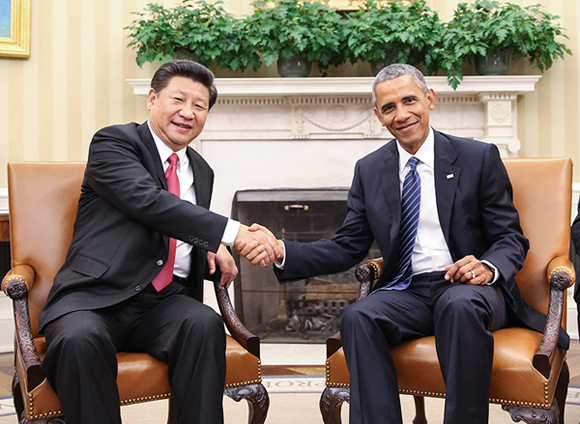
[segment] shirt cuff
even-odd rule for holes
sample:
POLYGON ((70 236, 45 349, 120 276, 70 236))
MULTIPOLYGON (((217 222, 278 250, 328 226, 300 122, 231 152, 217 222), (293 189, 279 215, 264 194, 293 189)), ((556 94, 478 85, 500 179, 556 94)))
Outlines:
POLYGON ((285 244, 282 240, 283 248, 283 257, 274 261, 274 264, 278 269, 283 270, 285 265, 286 255, 286 251, 285 244))
POLYGON ((221 242, 227 246, 232 247, 238 234, 240 227, 241 223, 236 220, 228 219, 228 221, 223 234, 221 242))
POLYGON ((494 284, 497 280, 499 276, 499 273, 496 267, 488 261, 486 260, 484 260, 480 261, 488 266, 489 266, 494 274, 492 281, 487 284, 490 285, 494 284))

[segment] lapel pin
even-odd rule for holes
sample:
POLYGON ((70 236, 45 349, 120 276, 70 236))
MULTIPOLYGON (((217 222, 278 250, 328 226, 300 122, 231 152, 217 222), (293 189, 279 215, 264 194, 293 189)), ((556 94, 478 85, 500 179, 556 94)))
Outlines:
POLYGON ((449 179, 450 179, 454 178, 454 174, 450 173, 452 174, 447 174, 446 178, 449 179))

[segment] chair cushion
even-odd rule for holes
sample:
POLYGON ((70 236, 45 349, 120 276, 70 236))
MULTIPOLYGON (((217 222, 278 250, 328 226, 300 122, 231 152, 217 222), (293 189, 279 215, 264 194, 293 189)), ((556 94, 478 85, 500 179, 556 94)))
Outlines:
MULTIPOLYGON (((167 375, 167 365, 145 353, 122 353, 117 354, 118 366, 118 374, 117 381, 122 405, 151 401, 170 397, 171 391, 167 375), (147 379, 142 379, 143 375, 147 375, 147 379)), ((226 338, 226 388, 230 388, 252 384, 257 384, 261 382, 261 375, 260 360, 245 349, 229 335, 226 338)), ((62 415, 60 404, 56 395, 46 379, 28 394, 25 382, 21 382, 21 388, 28 420, 33 420, 62 415)), ((34 340, 41 358, 45 355, 47 346, 44 337, 40 337, 34 340)), ((16 365, 19 375, 23 375, 23 363, 18 357, 16 365)))
MULTIPOLYGON (((494 332, 494 361, 492 369, 490 402, 509 405, 527 406, 547 409, 551 406, 558 378, 547 379, 533 367, 533 358, 542 340, 542 334, 532 330, 521 328, 506 328, 494 332)), ((435 346, 435 338, 431 336, 406 343, 393 349, 392 353, 397 372, 400 393, 432 397, 445 397, 445 386, 438 361, 435 346)), ((327 359, 327 367, 326 386, 331 387, 348 387, 350 379, 342 348, 327 359)), ((558 348, 551 366, 551 376, 559 376, 566 354, 565 350, 558 348)))

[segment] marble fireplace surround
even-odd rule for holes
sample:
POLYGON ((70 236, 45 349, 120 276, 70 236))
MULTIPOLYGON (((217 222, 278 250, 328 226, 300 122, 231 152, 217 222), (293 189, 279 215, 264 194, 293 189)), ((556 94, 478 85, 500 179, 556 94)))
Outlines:
MULTIPOLYGON (((391 137, 374 115, 370 93, 374 77, 338 77, 334 78, 217 78, 216 83, 218 90, 218 101, 210 113, 204 131, 193 144, 216 171, 212 210, 226 215, 230 215, 233 197, 237 190, 267 188, 350 187, 355 161, 382 146, 391 137)), ((523 76, 466 76, 456 91, 447 85, 446 77, 426 77, 427 83, 437 94, 436 108, 431 113, 431 124, 440 131, 495 143, 499 147, 503 157, 517 157, 521 144, 517 135, 517 97, 534 91, 540 75, 523 76)), ((128 80, 136 95, 143 96, 148 93, 150 80, 128 80)))

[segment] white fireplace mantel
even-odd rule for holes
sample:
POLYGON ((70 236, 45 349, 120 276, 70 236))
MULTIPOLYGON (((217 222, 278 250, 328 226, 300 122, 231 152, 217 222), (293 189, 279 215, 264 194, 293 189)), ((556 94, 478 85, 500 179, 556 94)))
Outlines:
MULTIPOLYGON (((381 139, 390 137, 386 129, 381 128, 372 111, 371 92, 374 77, 334 77, 328 78, 217 78, 219 111, 212 111, 202 138, 215 140, 242 139, 290 140, 304 139, 381 139), (217 115, 227 115, 228 119, 220 119, 217 115)), ((446 77, 426 77, 428 86, 434 89, 437 96, 438 105, 432 115, 431 121, 435 128, 455 135, 474 138, 493 143, 498 146, 503 157, 516 157, 522 145, 517 136, 517 97, 534 90, 541 75, 516 75, 512 76, 466 76, 455 91, 448 85, 446 77)), ((128 81, 136 95, 145 95, 149 93, 150 79, 132 79, 128 81)))
MULTIPOLYGON (((220 97, 257 96, 255 97, 317 95, 328 95, 335 96, 352 95, 369 96, 374 77, 314 77, 312 78, 216 78, 216 84, 220 97)), ((535 85, 542 75, 517 75, 513 76, 466 76, 455 91, 447 83, 447 77, 426 77, 427 84, 439 95, 494 93, 504 93, 521 94, 534 91, 535 85)), ((150 87, 150 79, 127 79, 128 83, 132 86, 136 95, 147 95, 150 87)))

